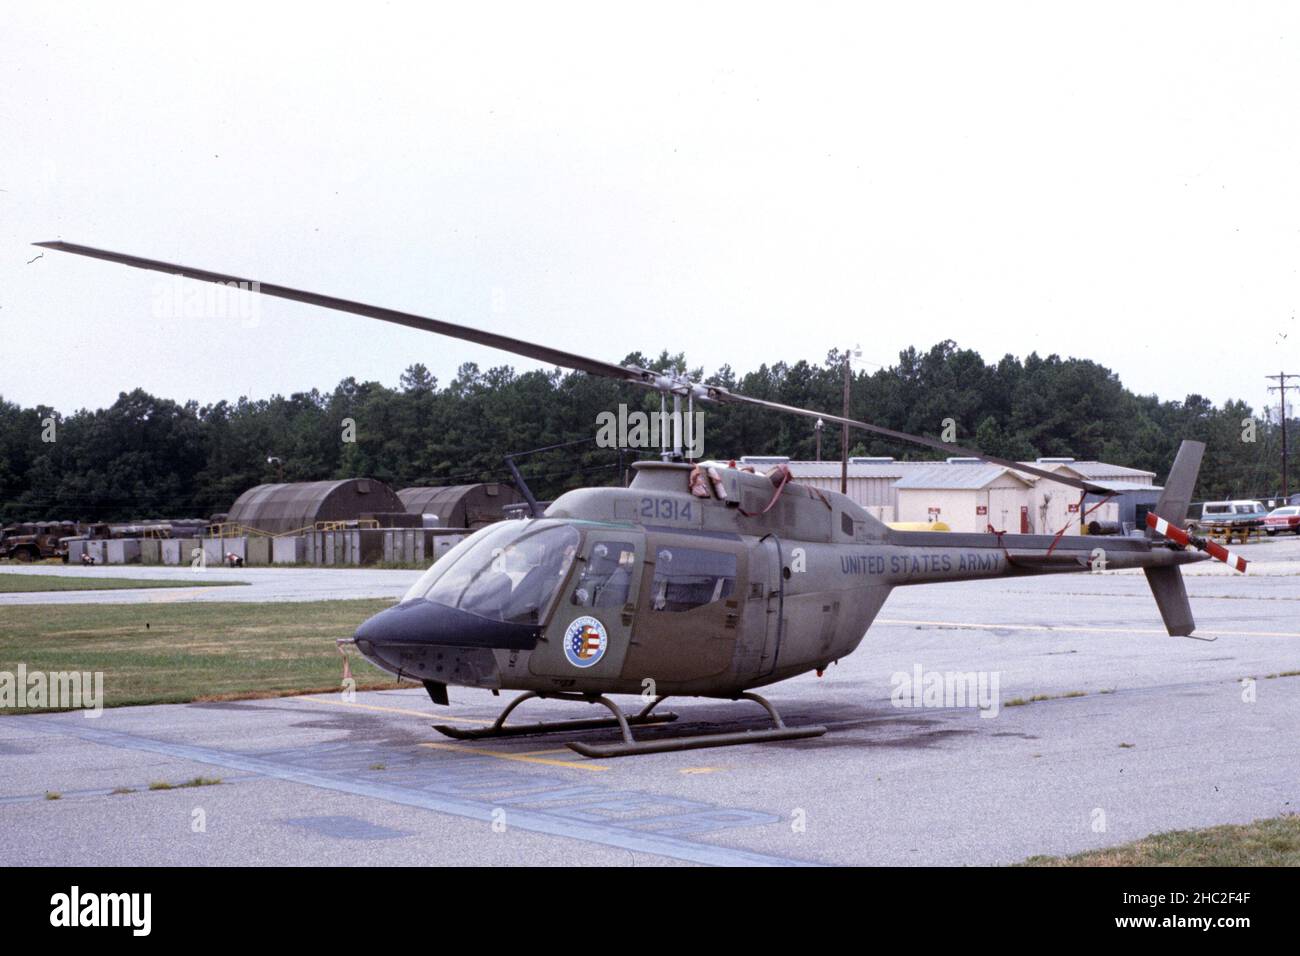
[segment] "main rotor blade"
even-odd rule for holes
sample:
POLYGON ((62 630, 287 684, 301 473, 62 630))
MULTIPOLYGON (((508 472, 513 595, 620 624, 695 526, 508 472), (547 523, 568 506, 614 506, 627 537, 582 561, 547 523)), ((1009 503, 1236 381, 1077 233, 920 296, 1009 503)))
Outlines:
MULTIPOLYGON (((643 369, 617 365, 527 341, 432 318, 236 276, 60 241, 43 241, 35 246, 223 285, 233 284, 252 292, 354 314, 464 340, 550 364, 651 387, 663 387, 656 373, 643 369)), ((973 458, 1075 487, 1094 494, 1112 493, 1103 486, 932 439, 826 413, 753 398, 715 386, 696 386, 696 390, 721 403, 744 404, 850 426, 900 441, 926 446, 953 455, 973 458)))
POLYGON ((409 313, 226 274, 60 241, 34 242, 40 247, 113 262, 136 268, 178 275, 197 280, 226 285, 237 284, 248 291, 359 315, 451 337, 502 350, 549 364, 573 369, 604 377, 645 384, 654 381, 654 375, 643 370, 614 364, 503 335, 409 313))
POLYGON ((721 403, 743 404, 844 425, 901 441, 926 446, 954 456, 969 457, 1068 485, 1093 494, 1107 495, 1114 493, 1103 486, 1017 462, 985 454, 977 451, 923 436, 906 433, 848 418, 746 396, 715 386, 705 386, 712 398, 721 403))

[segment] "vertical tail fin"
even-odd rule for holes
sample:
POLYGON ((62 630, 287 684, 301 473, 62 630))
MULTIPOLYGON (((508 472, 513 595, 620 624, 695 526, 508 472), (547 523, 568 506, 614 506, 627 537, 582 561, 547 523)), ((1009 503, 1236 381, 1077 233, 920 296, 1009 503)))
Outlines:
MULTIPOLYGON (((1154 509, 1156 515, 1177 526, 1184 524, 1205 447, 1205 443, 1185 440, 1181 444, 1163 490, 1154 509)), ((1145 567, 1144 572, 1167 630, 1171 636, 1192 636, 1195 626, 1180 568, 1175 566, 1145 567)))
POLYGON ((1181 444, 1161 495, 1154 510, 1155 514, 1173 524, 1181 527, 1185 521, 1188 508, 1193 495, 1195 483, 1206 445, 1201 442, 1184 440, 1181 444))

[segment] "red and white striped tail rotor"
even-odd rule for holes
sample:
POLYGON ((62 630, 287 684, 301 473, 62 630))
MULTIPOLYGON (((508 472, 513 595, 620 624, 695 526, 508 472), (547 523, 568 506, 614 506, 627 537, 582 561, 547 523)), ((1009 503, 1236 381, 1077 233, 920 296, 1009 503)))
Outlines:
POLYGON ((1213 540, 1197 537, 1159 517, 1151 512, 1147 512, 1146 523, 1152 530, 1178 544, 1202 551, 1223 562, 1236 571, 1245 573, 1248 561, 1213 540))

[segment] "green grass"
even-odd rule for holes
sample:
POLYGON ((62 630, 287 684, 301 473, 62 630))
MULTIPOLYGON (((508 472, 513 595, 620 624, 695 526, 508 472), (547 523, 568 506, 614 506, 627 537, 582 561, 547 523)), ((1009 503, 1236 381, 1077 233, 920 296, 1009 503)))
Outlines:
POLYGON ((1170 831, 1111 848, 1062 857, 1037 856, 1029 858, 1022 866, 1204 866, 1227 867, 1254 866, 1300 866, 1300 815, 1289 814, 1278 818, 1262 819, 1243 825, 1225 825, 1193 830, 1170 831))
MULTIPOLYGON (((231 602, 135 604, 11 605, 0 614, 0 671, 15 672, 20 661, 31 671, 103 671, 105 707, 132 705, 281 696, 294 693, 335 691, 341 687, 342 664, 334 639, 351 636, 362 621, 393 603, 384 599, 270 604, 231 602)), ((358 690, 400 686, 392 678, 353 653, 349 653, 358 690)), ((0 715, 24 712, 5 707, 0 715)))
POLYGON ((175 580, 135 579, 103 577, 41 575, 35 574, 19 574, 0 572, 0 593, 29 592, 107 590, 153 588, 185 588, 189 587, 243 585, 249 583, 242 581, 214 580, 200 579, 202 575, 196 574, 193 579, 175 580))
POLYGON ((201 787, 218 785, 222 782, 220 778, 207 778, 198 776, 186 781, 176 784, 165 781, 150 782, 148 790, 153 791, 168 790, 201 787))
POLYGON ((1012 698, 1003 703, 1003 707, 1010 707, 1025 706, 1031 703, 1054 700, 1072 699, 1087 696, 1085 691, 1071 691, 1066 693, 1055 695, 1040 694, 1031 696, 1027 698, 1021 697, 1012 698))

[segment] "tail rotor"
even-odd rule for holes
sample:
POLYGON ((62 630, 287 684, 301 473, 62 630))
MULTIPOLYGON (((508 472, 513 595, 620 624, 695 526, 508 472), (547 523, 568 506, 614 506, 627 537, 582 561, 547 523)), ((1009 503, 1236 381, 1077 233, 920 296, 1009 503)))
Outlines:
POLYGON ((1184 547, 1190 547, 1207 554, 1223 562, 1236 571, 1245 574, 1248 563, 1246 559, 1210 539, 1194 535, 1151 512, 1147 516, 1147 526, 1156 533, 1184 547))

